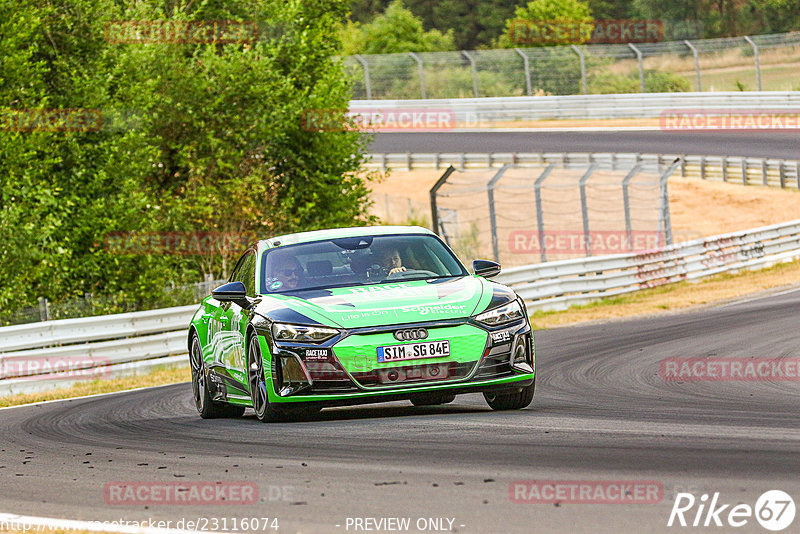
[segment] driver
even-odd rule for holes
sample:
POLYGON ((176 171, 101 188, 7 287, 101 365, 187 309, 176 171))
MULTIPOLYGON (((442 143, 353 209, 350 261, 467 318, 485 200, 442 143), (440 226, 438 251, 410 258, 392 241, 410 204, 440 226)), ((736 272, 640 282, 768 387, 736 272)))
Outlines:
POLYGON ((408 270, 402 264, 402 260, 399 251, 396 247, 390 247, 379 253, 379 261, 382 268, 386 270, 388 275, 405 271, 408 270))
POLYGON ((278 260, 273 269, 274 277, 282 284, 282 288, 289 289, 295 289, 299 286, 301 278, 303 274, 303 269, 298 260, 291 256, 285 256, 278 260))

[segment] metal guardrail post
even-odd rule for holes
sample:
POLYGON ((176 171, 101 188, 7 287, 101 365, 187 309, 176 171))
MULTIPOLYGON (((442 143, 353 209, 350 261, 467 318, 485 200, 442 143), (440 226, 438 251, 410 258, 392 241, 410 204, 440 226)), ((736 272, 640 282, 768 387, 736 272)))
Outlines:
POLYGON ((426 94, 426 90, 424 76, 424 72, 423 63, 420 57, 416 53, 412 52, 407 53, 417 62, 420 81, 420 86, 421 96, 422 100, 427 98, 426 94))
POLYGON ((47 299, 43 297, 39 297, 38 300, 40 317, 41 321, 48 321, 50 317, 49 308, 49 303, 47 299))
POLYGON ((783 190, 785 187, 786 176, 785 171, 785 161, 780 161, 779 164, 779 172, 780 186, 783 190))
POLYGON ((626 231, 626 235, 628 250, 633 250, 632 245, 632 227, 630 211, 629 190, 629 184, 633 177, 639 172, 641 165, 637 163, 629 172, 623 180, 622 184, 623 188, 623 197, 626 231))
POLYGON ((700 159, 700 176, 701 180, 705 180, 706 178, 706 160, 705 156, 701 156, 700 159))
POLYGON ((800 162, 796 162, 795 168, 796 172, 796 185, 799 190, 800 188, 800 162))
POLYGON ((762 90, 762 86, 760 66, 759 57, 759 50, 757 45, 748 35, 743 38, 753 47, 755 66, 757 79, 757 83, 758 91, 761 92, 762 90))
POLYGON ((700 69, 699 62, 698 52, 695 46, 691 44, 688 40, 684 40, 684 44, 692 51, 694 59, 696 76, 696 88, 697 92, 701 92, 701 73, 700 69))
POLYGON ((439 234, 439 226, 438 211, 436 197, 438 191, 446 182, 449 177, 456 170, 451 164, 430 190, 429 194, 430 196, 430 200, 432 220, 432 229, 434 233, 439 234))
POLYGON ((747 185, 748 181, 748 177, 747 173, 748 171, 747 162, 746 158, 742 158, 741 162, 742 182, 743 185, 747 185))
POLYGON ((369 68, 367 63, 361 55, 355 54, 357 55, 352 56, 361 64, 364 71, 365 79, 366 94, 367 100, 372 100, 371 83, 369 72, 369 68))
POLYGON ((586 182, 596 169, 598 165, 597 163, 593 163, 584 174, 581 178, 579 182, 583 226, 584 238, 584 244, 587 256, 591 256, 591 241, 587 199, 586 194, 586 182))
POLYGON ((768 186, 768 173, 767 162, 766 158, 761 160, 762 174, 762 185, 766 186, 767 184, 768 186))
POLYGON ((499 246, 497 232, 496 211, 495 207, 494 190, 497 183, 511 166, 512 165, 506 164, 496 173, 488 183, 487 188, 489 207, 490 224, 493 254, 494 261, 499 262, 499 246))
POLYGON ((722 176, 722 180, 723 182, 727 182, 727 166, 728 160, 727 156, 722 156, 721 161, 722 176))
POLYGON ((524 64, 524 70, 526 83, 527 95, 532 96, 531 78, 530 73, 529 58, 518 48, 513 49, 522 57, 524 64))
POLYGON ((583 53, 580 48, 573 44, 571 47, 574 52, 578 55, 580 63, 581 77, 582 91, 584 95, 588 94, 588 88, 586 75, 585 58, 583 53))
POLYGON ((466 51, 461 51, 461 54, 468 59, 471 65, 473 88, 474 97, 477 98, 479 97, 477 72, 476 65, 474 58, 466 51))
POLYGON ((668 246, 673 244, 673 239, 669 206, 668 189, 668 179, 680 163, 680 160, 676 160, 660 177, 661 205, 659 230, 663 229, 665 236, 665 244, 668 246))
POLYGON ((544 180, 548 177, 555 165, 554 163, 550 163, 544 170, 536 180, 534 184, 535 199, 537 214, 537 224, 540 252, 540 258, 541 262, 546 262, 546 250, 545 241, 542 203, 541 194, 541 187, 544 180))
POLYGON ((643 68, 643 56, 640 50, 635 46, 631 43, 627 43, 630 48, 634 51, 637 57, 638 62, 640 85, 640 92, 645 93, 644 69, 643 68))

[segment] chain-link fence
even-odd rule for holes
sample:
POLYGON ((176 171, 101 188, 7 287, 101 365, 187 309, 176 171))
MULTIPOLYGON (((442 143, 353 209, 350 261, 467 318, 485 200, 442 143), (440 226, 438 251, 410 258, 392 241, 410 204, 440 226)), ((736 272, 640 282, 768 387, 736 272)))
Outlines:
POLYGON ((800 81, 795 72, 800 56, 800 32, 758 36, 632 44, 600 44, 466 51, 351 56, 343 59, 354 79, 354 99, 417 99, 514 96, 545 94, 557 95, 650 92, 755 90, 798 90, 800 81))
POLYGON ((669 213, 667 179, 678 166, 677 162, 661 171, 634 160, 609 169, 600 167, 597 163, 559 165, 552 163, 536 167, 519 168, 507 165, 498 170, 460 172, 450 167, 431 190, 432 211, 436 222, 434 227, 462 259, 491 258, 508 267, 568 258, 649 250, 672 243, 673 239, 669 213))
POLYGON ((61 301, 54 303, 43 297, 39 297, 37 306, 24 307, 12 312, 0 312, 0 326, 5 326, 51 320, 85 317, 118 313, 123 313, 194 304, 210 294, 214 288, 224 283, 227 280, 215 280, 210 277, 203 282, 185 285, 171 285, 149 299, 133 299, 125 295, 97 296, 87 292, 83 297, 61 301))

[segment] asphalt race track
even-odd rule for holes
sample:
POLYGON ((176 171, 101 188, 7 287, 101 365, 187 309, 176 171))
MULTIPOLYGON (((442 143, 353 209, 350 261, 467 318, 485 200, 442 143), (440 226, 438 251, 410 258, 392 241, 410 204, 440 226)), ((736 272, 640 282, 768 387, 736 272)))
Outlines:
MULTIPOLYGON (((676 532, 702 530, 714 532, 767 532, 751 516, 743 529, 666 527, 676 492, 719 494, 719 503, 753 505, 765 490, 779 489, 800 497, 799 381, 674 382, 661 379, 659 362, 670 357, 800 357, 800 290, 685 313, 536 332, 538 381, 534 405, 519 412, 491 412, 479 395, 464 396, 443 407, 415 408, 404 402, 326 410, 313 421, 264 425, 248 413, 242 420, 200 420, 192 403, 189 383, 106 396, 0 410, 0 512, 90 520, 125 520, 278 517, 281 532, 355 532, 353 518, 410 517, 412 527, 419 518, 450 518, 455 532, 676 532), (261 501, 256 505, 166 506, 156 504, 117 505, 106 502, 103 489, 109 482, 212 481, 255 481, 261 501), (658 504, 539 504, 510 502, 509 486, 515 481, 532 479, 654 481, 663 485, 663 497, 658 504)), ((686 515, 692 522, 697 506, 686 515)), ((786 532, 796 532, 799 519, 786 532)))
POLYGON ((710 155, 765 157, 800 159, 800 131, 782 131, 678 132, 653 131, 559 132, 489 132, 471 133, 451 132, 381 133, 375 135, 369 149, 374 153, 410 152, 427 153, 545 152, 601 152, 710 155))

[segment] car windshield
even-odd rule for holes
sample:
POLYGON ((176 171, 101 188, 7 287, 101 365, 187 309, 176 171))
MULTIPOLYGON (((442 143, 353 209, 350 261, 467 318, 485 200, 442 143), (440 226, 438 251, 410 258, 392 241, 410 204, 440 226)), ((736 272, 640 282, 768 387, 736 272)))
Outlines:
POLYGON ((301 290, 373 284, 390 281, 424 280, 464 276, 469 274, 450 250, 434 235, 389 235, 340 238, 286 246, 267 250, 262 254, 261 275, 261 293, 278 293, 301 290))

